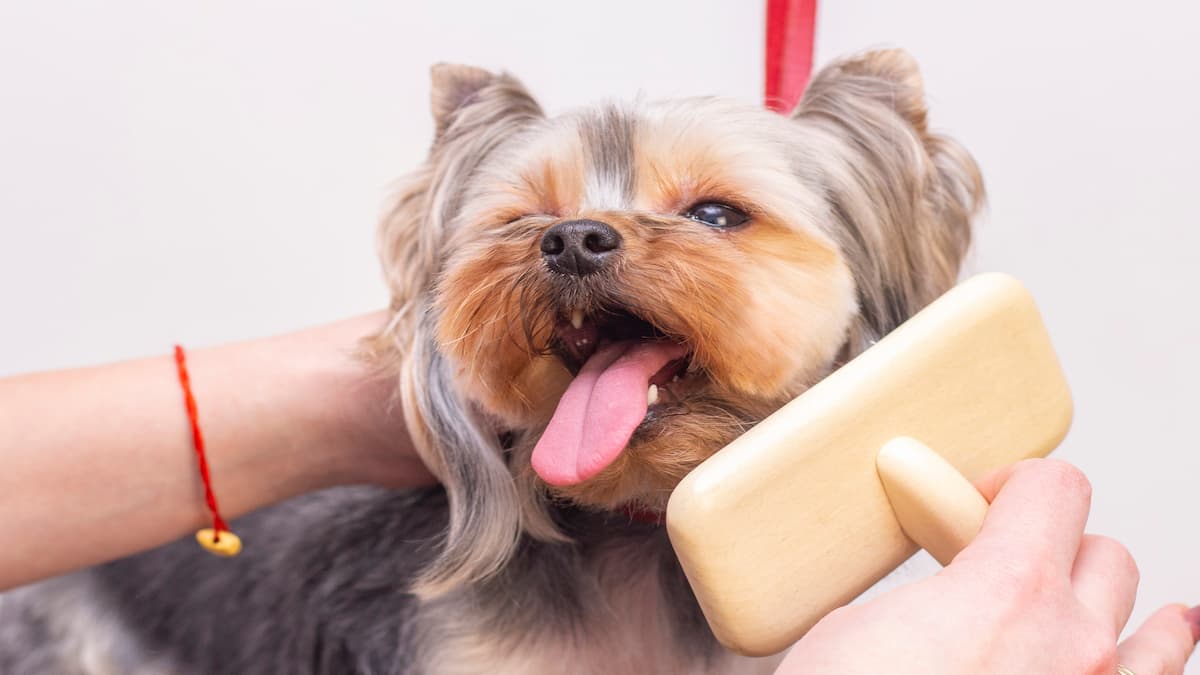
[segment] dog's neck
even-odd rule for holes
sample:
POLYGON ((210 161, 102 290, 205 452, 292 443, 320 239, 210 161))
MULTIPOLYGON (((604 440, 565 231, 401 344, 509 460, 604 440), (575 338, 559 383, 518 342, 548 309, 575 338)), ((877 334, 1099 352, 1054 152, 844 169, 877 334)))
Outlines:
POLYGON ((613 538, 640 537, 644 535, 656 535, 662 532, 665 521, 665 513, 634 506, 619 507, 609 510, 602 510, 563 503, 559 503, 551 508, 552 518, 560 530, 569 537, 577 541, 598 542, 613 538))

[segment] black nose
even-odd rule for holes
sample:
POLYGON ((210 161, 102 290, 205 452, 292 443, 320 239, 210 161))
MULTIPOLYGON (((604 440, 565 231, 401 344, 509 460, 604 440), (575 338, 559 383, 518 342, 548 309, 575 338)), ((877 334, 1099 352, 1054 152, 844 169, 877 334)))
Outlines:
POLYGON ((560 222, 546 231, 541 241, 540 248, 549 267, 556 272, 582 277, 599 271, 615 257, 613 253, 620 248, 622 241, 620 234, 610 226, 602 222, 587 219, 560 222))

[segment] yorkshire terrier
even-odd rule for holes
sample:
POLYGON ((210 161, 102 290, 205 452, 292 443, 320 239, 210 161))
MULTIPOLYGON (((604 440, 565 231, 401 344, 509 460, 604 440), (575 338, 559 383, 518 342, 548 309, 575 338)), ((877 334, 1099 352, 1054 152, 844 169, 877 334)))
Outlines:
POLYGON ((696 465, 909 317, 954 284, 984 192, 977 166, 960 144, 928 130, 922 83, 914 61, 902 51, 876 51, 834 63, 817 73, 791 116, 717 98, 598 106, 549 118, 517 79, 472 67, 443 65, 432 70, 436 136, 427 162, 409 179, 380 230, 383 264, 393 297, 391 323, 369 346, 369 356, 398 379, 403 413, 423 459, 441 480, 440 488, 410 491, 345 487, 303 497, 245 518, 234 528, 256 543, 237 559, 214 561, 189 541, 10 593, 0 601, 0 671, 9 675, 397 673, 619 674, 769 673, 779 660, 738 657, 715 643, 658 521, 673 487, 696 465))

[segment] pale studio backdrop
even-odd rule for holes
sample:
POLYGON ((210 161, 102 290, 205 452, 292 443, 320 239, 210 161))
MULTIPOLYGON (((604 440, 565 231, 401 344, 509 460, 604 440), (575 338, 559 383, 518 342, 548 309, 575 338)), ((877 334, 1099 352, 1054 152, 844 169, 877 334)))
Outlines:
MULTIPOLYGON (((506 69, 522 77, 552 112, 600 98, 713 94, 759 98, 764 11, 759 1, 457 2, 81 2, 0 3, 0 375, 166 352, 173 340, 198 345, 282 331, 379 307, 386 301, 373 251, 373 225, 394 178, 418 163, 429 140, 428 64, 447 59, 506 69)), ((1144 576, 1135 619, 1167 601, 1200 602, 1200 550, 1193 524, 1200 516, 1200 446, 1193 431, 1198 412, 1200 221, 1195 197, 1200 181, 1200 58, 1196 54, 1200 9, 1183 2, 1004 2, 825 0, 818 22, 818 62, 874 45, 906 46, 923 64, 935 125, 964 140, 983 166, 992 198, 972 268, 1013 272, 1030 285, 1042 307, 1076 394, 1076 424, 1059 455, 1083 466, 1096 486, 1091 528, 1123 539, 1138 559, 1144 576)), ((929 565, 918 562, 902 574, 923 574, 929 565)))

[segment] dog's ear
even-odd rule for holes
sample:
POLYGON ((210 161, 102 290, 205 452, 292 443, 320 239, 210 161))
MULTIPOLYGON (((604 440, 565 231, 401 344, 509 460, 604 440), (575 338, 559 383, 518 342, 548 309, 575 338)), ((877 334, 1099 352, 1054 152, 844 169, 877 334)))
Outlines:
POLYGON ((398 315, 410 315, 411 306, 430 285, 438 269, 440 249, 446 237, 449 224, 459 208, 471 178, 479 166, 500 143, 524 126, 542 117, 542 110, 519 81, 505 74, 494 74, 477 67, 441 64, 433 67, 431 73, 431 104, 435 125, 435 137, 426 163, 401 185, 391 210, 381 224, 379 244, 385 275, 390 287, 393 308, 398 315))
POLYGON ((834 232, 847 258, 858 286, 860 318, 851 337, 851 355, 894 328, 954 284, 971 241, 971 221, 984 202, 984 187, 976 162, 959 143, 929 131, 923 81, 914 59, 902 50, 881 50, 832 63, 814 76, 792 117, 818 135, 831 156, 823 160, 825 186, 838 222, 834 232))
POLYGON ((495 79, 496 75, 482 68, 467 65, 439 63, 432 66, 430 74, 431 82, 431 110, 435 124, 435 137, 441 137, 449 126, 455 113, 471 101, 476 94, 495 79))
POLYGON ((510 556, 522 528, 520 501, 496 434, 482 414, 460 396, 454 384, 454 371, 437 349, 431 297, 442 262, 443 247, 479 167, 506 140, 543 117, 540 107, 515 78, 468 66, 440 65, 433 67, 431 101, 436 134, 426 163, 405 181, 381 226, 379 244, 384 271, 392 296, 392 316, 385 330, 367 344, 367 355, 382 372, 399 374, 398 397, 408 431, 420 457, 444 485, 449 503, 449 526, 438 556, 423 573, 414 591, 427 598, 496 572, 510 556))
POLYGON ((804 93, 796 114, 801 115, 831 104, 851 105, 874 102, 891 109, 902 118, 919 134, 926 134, 928 113, 923 80, 917 62, 908 52, 897 49, 888 49, 868 52, 831 63, 818 72, 804 93))
POLYGON ((519 81, 509 76, 470 66, 439 64, 431 69, 431 105, 436 133, 426 163, 401 182, 390 209, 381 222, 377 244, 391 297, 392 317, 388 329, 369 346, 377 362, 397 368, 418 328, 419 313, 440 266, 441 249, 448 234, 448 229, 474 173, 496 146, 531 121, 542 117, 541 109, 519 81))

